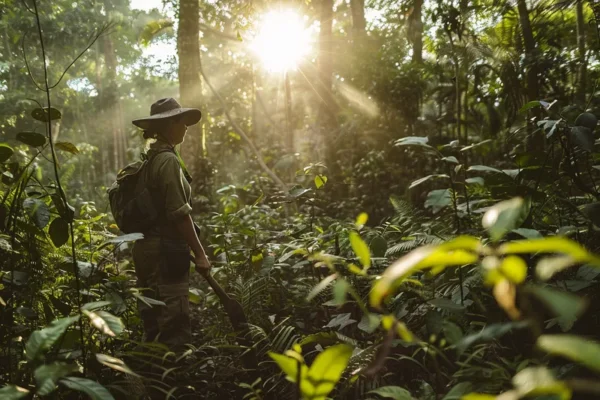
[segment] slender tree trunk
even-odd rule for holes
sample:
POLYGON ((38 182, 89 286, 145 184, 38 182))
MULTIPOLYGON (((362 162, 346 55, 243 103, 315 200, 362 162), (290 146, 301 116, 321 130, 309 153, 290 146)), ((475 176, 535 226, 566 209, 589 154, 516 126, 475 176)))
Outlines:
MULTIPOLYGON (((202 92, 202 83, 199 70, 201 66, 200 51, 199 26, 200 12, 198 0, 179 0, 179 22, 177 36, 177 46, 179 61, 179 66, 178 70, 179 78, 179 90, 182 107, 188 107, 201 108, 203 103, 202 92)), ((182 156, 189 161, 199 159, 205 152, 203 146, 203 132, 201 123, 188 128, 188 132, 186 138, 187 143, 181 148, 182 156)), ((190 165, 194 166, 196 162, 191 162, 190 165)))
POLYGON ((322 130, 324 139, 326 144, 326 158, 331 168, 335 169, 335 158, 334 135, 336 104, 332 94, 333 79, 332 81, 333 65, 332 21, 333 19, 333 0, 320 0, 320 23, 319 46, 317 66, 318 66, 318 80, 317 91, 319 106, 317 121, 322 130))
POLYGON ((364 32, 366 27, 365 11, 365 7, 364 0, 350 0, 351 7, 352 19, 352 26, 354 34, 358 39, 364 32))
POLYGON ((412 57, 412 61, 419 64, 423 62, 423 29, 422 12, 423 4, 424 0, 413 0, 413 10, 409 18, 409 22, 410 40, 412 44, 412 48, 413 52, 412 57))
POLYGON ((576 4, 577 26, 578 63, 579 67, 576 94, 576 100, 580 105, 585 106, 586 102, 586 94, 587 62, 586 53, 585 30, 585 23, 583 7, 583 0, 578 0, 576 4))
MULTIPOLYGON (((527 70, 526 74, 527 88, 527 101, 533 101, 540 100, 539 76, 536 55, 536 44, 530 20, 529 10, 527 9, 526 0, 517 0, 517 4, 524 47, 525 55, 525 63, 527 70)), ((529 134, 527 138, 526 147, 528 151, 534 151, 543 152, 544 147, 545 137, 541 132, 535 132, 532 125, 528 119, 528 130, 529 134)), ((539 108, 535 107, 528 112, 538 121, 541 115, 539 108)))
POLYGON ((539 90, 538 71, 536 59, 535 55, 536 51, 536 45, 531 25, 529 14, 525 0, 518 0, 517 2, 522 36, 525 49, 525 56, 527 67, 527 85, 528 101, 539 100, 540 96, 539 90))

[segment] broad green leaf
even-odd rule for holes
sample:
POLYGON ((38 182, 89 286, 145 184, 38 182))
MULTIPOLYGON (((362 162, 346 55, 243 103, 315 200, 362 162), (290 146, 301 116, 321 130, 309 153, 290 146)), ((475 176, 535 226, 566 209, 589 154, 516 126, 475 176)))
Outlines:
POLYGON ((526 112, 531 109, 536 107, 540 107, 542 106, 542 102, 538 101, 530 101, 521 107, 518 112, 521 114, 526 112))
POLYGON ((104 311, 98 311, 92 312, 87 310, 83 310, 83 312, 90 320, 91 324, 104 334, 108 335, 113 337, 119 335, 123 330, 123 324, 120 318, 117 317, 108 312, 104 311))
POLYGON ((501 170, 491 167, 483 165, 472 165, 474 166, 470 166, 467 170, 469 172, 473 171, 482 172, 496 172, 494 173, 504 174, 501 170))
POLYGON ((15 385, 8 385, 0 388, 0 398, 3 400, 18 400, 23 398, 29 395, 29 390, 15 385))
POLYGON ((549 309, 556 317, 563 332, 570 330, 577 319, 583 314, 587 307, 588 303, 585 299, 567 292, 551 289, 547 287, 537 286, 530 286, 526 288, 527 292, 531 293, 549 309))
POLYGON ((374 257, 378 257, 382 258, 385 257, 385 254, 387 250, 388 246, 387 242, 385 238, 381 236, 375 236, 371 241, 369 245, 371 252, 372 253, 374 257))
POLYGON ((456 348, 460 354, 476 343, 487 342, 499 338, 515 329, 523 329, 529 327, 529 321, 519 321, 521 322, 516 322, 493 324, 487 326, 477 333, 465 336, 461 341, 456 344, 456 348))
POLYGON ((368 219, 368 214, 366 213, 361 213, 357 218, 355 224, 359 229, 367 223, 368 219))
POLYGON ((449 178, 449 176, 445 174, 433 174, 435 175, 430 175, 419 179, 411 183, 411 186, 410 184, 409 189, 411 189, 431 179, 438 178, 449 178))
POLYGON ((96 356, 97 361, 102 364, 108 367, 118 371, 123 372, 130 375, 139 376, 128 367, 125 362, 117 358, 103 354, 98 353, 96 356))
POLYGON ((484 215, 482 222, 483 227, 488 231, 492 240, 497 241, 503 237, 508 232, 518 227, 518 226, 523 218, 524 204, 524 200, 517 197, 510 200, 504 201, 497 204, 488 209, 484 215))
POLYGON ((323 175, 317 175, 316 177, 315 175, 314 181, 316 188, 319 189, 324 186, 327 182, 328 180, 327 176, 323 175))
POLYGON ((400 139, 395 142, 395 146, 404 146, 411 145, 423 147, 430 149, 434 149, 429 145, 427 144, 429 140, 428 137, 419 137, 411 136, 409 137, 405 137, 400 139))
POLYGON ((446 162, 455 164, 459 164, 459 162, 457 158, 453 156, 448 156, 450 157, 443 157, 442 160, 446 162))
POLYGON ((72 364, 67 364, 63 362, 55 362, 48 365, 42 365, 35 370, 34 375, 37 386, 37 394, 41 396, 48 395, 56 389, 58 381, 62 378, 80 370, 77 366, 72 364))
POLYGON ((40 147, 46 145, 46 136, 40 133, 36 132, 21 132, 16 135, 16 139, 21 142, 27 145, 34 147, 40 147))
POLYGON ((536 239, 532 239, 520 241, 515 241, 506 243, 499 247, 498 252, 502 254, 545 253, 561 253, 568 256, 578 263, 589 263, 592 265, 600 267, 600 258, 595 256, 589 252, 579 244, 567 238, 555 236, 536 239))
POLYGON ((368 394, 374 394, 382 397, 391 399, 396 400, 412 400, 413 398, 411 394, 405 389, 401 387, 397 386, 384 386, 378 388, 374 390, 369 391, 368 394))
POLYGON ((12 147, 6 144, 2 143, 0 143, 0 163, 4 163, 13 155, 14 151, 12 147))
POLYGON ((556 380, 550 371, 545 367, 531 367, 520 371, 513 377, 512 382, 520 397, 525 397, 551 394, 559 396, 559 399, 564 400, 570 399, 571 395, 570 389, 562 382, 556 380))
POLYGON ((333 287, 334 303, 335 305, 340 306, 344 304, 346 300, 346 296, 349 289, 350 285, 346 279, 340 277, 337 281, 333 287))
POLYGON ((54 120, 57 120, 61 118, 61 114, 59 110, 53 107, 49 108, 45 107, 43 108, 37 108, 32 111, 31 116, 35 119, 42 122, 46 122, 54 120))
POLYGON ((464 181, 468 184, 473 185, 485 186, 485 180, 481 177, 473 177, 472 178, 468 178, 464 181))
POLYGON ((59 217, 53 220, 49 227, 49 234, 52 241, 55 247, 60 247, 68 242, 69 236, 69 225, 64 219, 59 217))
POLYGON ((369 249, 367 245, 362 239, 359 234, 352 230, 349 235, 350 243, 352 248, 354 252, 357 256, 364 268, 370 268, 371 264, 371 257, 369 249))
POLYGON ((41 200, 33 198, 26 198, 23 203, 23 207, 32 221, 38 228, 42 229, 49 223, 50 217, 50 211, 47 205, 41 200))
MULTIPOLYGON (((189 302, 196 305, 201 303, 201 297, 202 299, 201 293, 198 289, 194 288, 189 288, 188 292, 188 296, 189 302)), ((167 304, 162 303, 165 305, 167 304)))
POLYGON ((311 301, 313 299, 320 293, 328 286, 338 277, 337 273, 334 273, 325 278, 314 287, 310 292, 307 297, 307 301, 311 301))
POLYGON ((73 390, 85 393, 93 400, 114 400, 114 398, 106 388, 97 382, 88 379, 76 377, 68 377, 61 380, 60 383, 65 386, 73 390))
POLYGON ((501 273, 505 277, 511 282, 517 284, 523 283, 527 276, 527 263, 520 257, 511 255, 504 258, 501 263, 499 268, 501 273))
POLYGON ((435 214, 452 203, 452 193, 450 189, 440 189, 438 190, 434 190, 428 193, 425 203, 425 208, 432 208, 433 213, 435 214))
POLYGON ((478 255, 462 250, 446 250, 443 245, 438 248, 437 246, 424 246, 409 253, 389 266, 375 283, 370 294, 370 304, 376 307, 379 307, 384 298, 389 295, 396 285, 416 272, 433 267, 444 267, 465 265, 475 263, 478 259, 478 255))
POLYGON ((78 316, 69 317, 54 321, 47 327, 33 332, 30 336, 25 347, 28 361, 32 361, 38 358, 44 351, 48 349, 59 339, 69 326, 78 320, 78 316))
POLYGON ((298 374, 298 369, 299 363, 301 367, 300 371, 301 375, 301 379, 303 379, 307 376, 308 372, 308 368, 305 364, 301 364, 296 360, 288 356, 272 352, 268 352, 268 354, 277 364, 284 373, 289 381, 297 384, 298 374))
POLYGON ((111 301, 103 300, 104 301, 99 301, 87 303, 82 306, 80 310, 94 311, 107 306, 111 305, 112 303, 111 301))
POLYGON ((528 239, 533 239, 542 238, 543 236, 540 232, 534 229, 522 228, 517 228, 519 229, 514 229, 512 232, 519 234, 519 235, 528 239))
POLYGON ((580 126, 572 126, 570 132, 570 138, 573 143, 578 147, 587 152, 594 152, 594 135, 592 130, 586 127, 580 126))
POLYGON ((551 354, 561 356, 582 364, 600 374, 600 344, 576 335, 564 335, 543 335, 539 337, 536 344, 541 349, 551 354))
POLYGON ((75 155, 79 153, 79 149, 73 144, 68 142, 56 142, 54 145, 57 149, 68 152, 75 155))
POLYGON ((467 381, 465 382, 461 382, 455 385, 441 400, 458 400, 462 399, 462 397, 473 389, 473 384, 467 381))
POLYGON ((304 393, 304 395, 311 399, 325 399, 327 395, 331 392, 340 378, 349 361, 353 351, 353 347, 346 344, 338 344, 328 348, 318 355, 308 371, 307 379, 309 379, 313 386, 311 393, 304 393))

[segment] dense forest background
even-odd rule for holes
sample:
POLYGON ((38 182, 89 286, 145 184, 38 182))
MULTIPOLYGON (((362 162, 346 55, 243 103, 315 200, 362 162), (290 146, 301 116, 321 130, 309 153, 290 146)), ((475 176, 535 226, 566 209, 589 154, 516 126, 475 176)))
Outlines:
POLYGON ((600 309, 598 305, 600 254, 600 153, 596 130, 600 109, 598 50, 600 3, 590 0, 447 0, 165 1, 154 4, 124 0, 0 0, 0 399, 43 398, 133 399, 153 390, 163 398, 200 399, 412 399, 427 400, 592 399, 600 397, 600 309), (189 129, 181 153, 193 178, 194 216, 214 266, 212 274, 241 305, 249 321, 244 334, 234 330, 217 296, 198 274, 189 288, 195 340, 184 354, 173 354, 158 343, 141 343, 141 326, 135 303, 162 306, 137 287, 129 249, 140 234, 121 235, 110 214, 106 192, 120 168, 139 159, 145 142, 130 120, 148 115, 150 104, 166 96, 203 111, 202 123, 189 129))

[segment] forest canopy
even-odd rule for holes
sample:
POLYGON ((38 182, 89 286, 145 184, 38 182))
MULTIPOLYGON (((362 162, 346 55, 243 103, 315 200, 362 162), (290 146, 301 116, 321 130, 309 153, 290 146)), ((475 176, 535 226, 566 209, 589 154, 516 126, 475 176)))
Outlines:
POLYGON ((116 399, 368 399, 433 400, 594 399, 600 397, 600 351, 598 294, 600 287, 600 106, 599 75, 600 3, 593 0, 307 0, 303 1, 177 0, 0 0, 0 399, 116 399), (145 343, 139 307, 158 308, 167 306, 137 284, 132 249, 145 235, 121 232, 111 212, 107 191, 125 166, 148 159, 148 144, 132 121, 148 116, 153 102, 173 97, 184 107, 201 109, 202 121, 189 127, 177 153, 183 170, 191 176, 192 217, 212 266, 210 277, 192 273, 187 298, 193 338, 182 351, 172 351, 159 340, 145 343))

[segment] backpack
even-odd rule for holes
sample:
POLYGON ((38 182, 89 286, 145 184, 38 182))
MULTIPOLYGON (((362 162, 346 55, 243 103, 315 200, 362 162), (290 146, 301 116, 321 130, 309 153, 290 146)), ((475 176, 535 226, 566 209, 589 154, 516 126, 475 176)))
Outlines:
POLYGON ((156 201, 152 193, 152 188, 147 182, 147 171, 152 161, 157 154, 167 150, 163 150, 144 160, 129 164, 118 172, 116 180, 107 191, 112 214, 119 229, 126 234, 137 232, 144 232, 154 227, 158 222, 160 215, 160 211, 156 205, 156 201))

